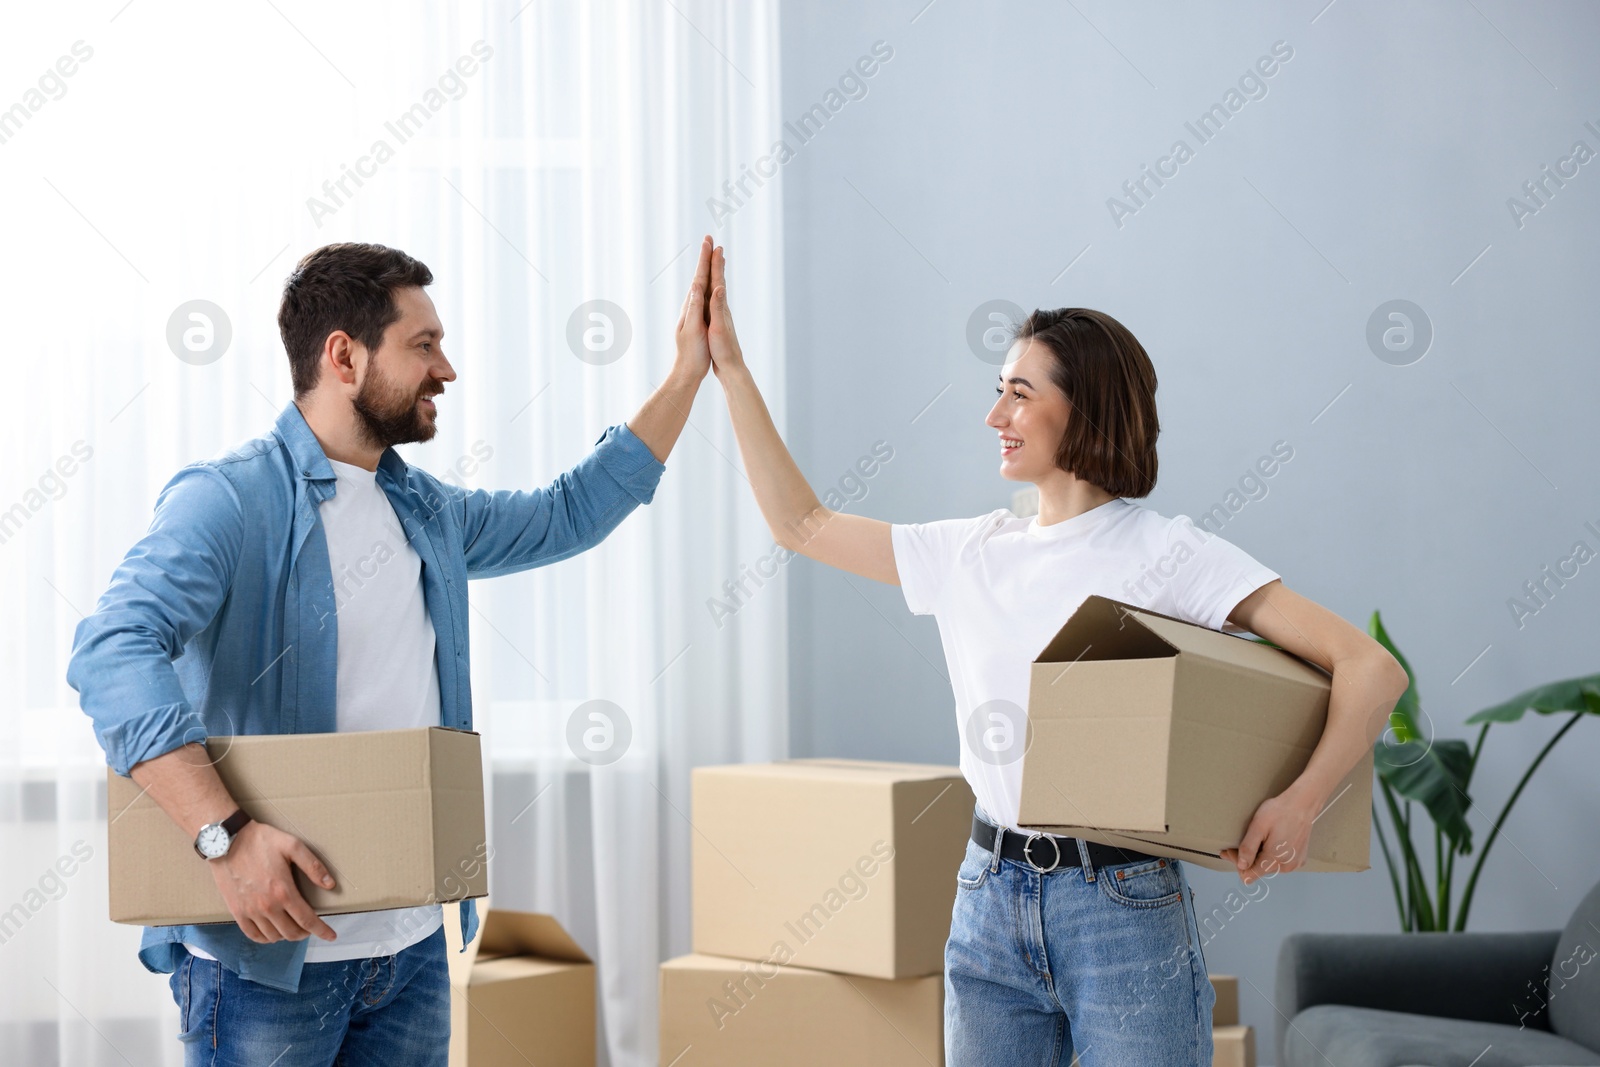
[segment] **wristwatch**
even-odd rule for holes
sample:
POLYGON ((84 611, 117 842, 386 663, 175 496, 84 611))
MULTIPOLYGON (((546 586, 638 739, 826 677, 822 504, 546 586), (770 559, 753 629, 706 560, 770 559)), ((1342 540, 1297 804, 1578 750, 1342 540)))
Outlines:
POLYGON ((236 810, 221 822, 209 823, 201 827, 194 842, 195 851, 203 858, 208 860, 220 858, 226 855, 230 848, 234 837, 245 824, 250 821, 251 816, 241 808, 236 810))

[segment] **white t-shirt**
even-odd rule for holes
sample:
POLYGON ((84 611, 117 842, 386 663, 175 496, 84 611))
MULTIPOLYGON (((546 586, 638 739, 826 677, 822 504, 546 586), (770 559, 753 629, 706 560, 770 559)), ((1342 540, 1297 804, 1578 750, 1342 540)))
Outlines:
MULTIPOLYGON (((391 504, 372 472, 355 465, 329 460, 337 478, 335 494, 319 505, 333 581, 336 612, 323 623, 337 626, 336 723, 338 732, 437 726, 441 720, 434 628, 426 609, 419 557, 408 541, 391 504)), ((339 936, 332 943, 311 935, 304 962, 315 963, 393 954, 428 937, 443 923, 440 904, 323 917, 339 936)), ((215 958, 186 942, 191 953, 206 959, 215 958)))
POLYGON ((955 697, 957 724, 962 737, 960 766, 982 809, 998 824, 1017 830, 1022 778, 1021 745, 1009 759, 974 751, 973 744, 994 746, 984 731, 968 721, 974 711, 995 700, 980 721, 999 706, 1024 733, 1032 662, 1089 595, 1096 594, 1226 632, 1244 632, 1226 618, 1242 599, 1279 575, 1224 539, 1196 527, 1185 515, 1169 518, 1134 502, 1119 498, 1047 527, 1002 509, 974 518, 891 525, 893 551, 904 597, 911 612, 936 616, 955 697))

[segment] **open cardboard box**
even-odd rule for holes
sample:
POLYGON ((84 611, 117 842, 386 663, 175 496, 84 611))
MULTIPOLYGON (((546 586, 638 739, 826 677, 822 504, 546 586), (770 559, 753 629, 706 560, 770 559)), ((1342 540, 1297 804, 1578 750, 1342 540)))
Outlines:
MULTIPOLYGON (((323 860, 337 882, 332 890, 312 883, 296 868, 294 872, 302 897, 320 915, 416 906, 481 896, 487 893, 487 856, 480 737, 476 732, 440 727, 392 730, 210 737, 205 742, 207 754, 231 796, 254 819, 299 837, 323 860)), ((218 890, 209 863, 194 851, 193 842, 137 783, 107 767, 109 906, 111 921, 156 926, 234 921, 218 890)))
POLYGON ((554 917, 545 914, 491 909, 486 898, 477 905, 481 922, 477 934, 462 953, 458 905, 446 905, 444 915, 452 1005, 450 1067, 523 1067, 530 1063, 545 1067, 593 1067, 596 1057, 596 969, 590 959, 554 917))
MULTIPOLYGON (((1301 773, 1323 733, 1331 682, 1326 672, 1280 649, 1100 596, 1089 596, 1032 663, 1028 712, 1030 740, 1026 751, 1019 816, 1020 826, 1122 846, 1223 871, 1237 870, 1219 852, 1238 845, 1260 803, 1286 789, 1301 773)), ((1303 871, 1363 871, 1370 866, 1371 749, 1338 786, 1313 826, 1303 871)))

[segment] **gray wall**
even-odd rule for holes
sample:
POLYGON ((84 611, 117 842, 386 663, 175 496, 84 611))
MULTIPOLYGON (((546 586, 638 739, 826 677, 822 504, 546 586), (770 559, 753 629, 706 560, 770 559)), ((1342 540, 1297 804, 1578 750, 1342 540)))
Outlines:
MULTIPOLYGON (((1210 10, 1091 4, 852 3, 808 1, 783 5, 783 113, 795 120, 881 39, 894 53, 847 103, 782 168, 786 194, 789 442, 816 487, 834 483, 881 438, 895 450, 851 510, 900 523, 976 514, 1010 503, 992 432, 983 424, 996 372, 967 346, 967 318, 984 301, 1099 307, 1127 323, 1151 353, 1160 377, 1161 479, 1148 507, 1196 516, 1223 501, 1278 440, 1295 454, 1220 531, 1283 575, 1287 584, 1363 627, 1377 608, 1419 674, 1423 702, 1440 736, 1467 736, 1466 715, 1534 684, 1599 670, 1600 562, 1587 564, 1520 627, 1507 602, 1583 543, 1600 552, 1600 480, 1594 461, 1600 160, 1588 163, 1519 227, 1506 202, 1581 141, 1599 151, 1600 72, 1591 61, 1600 12, 1584 4, 1241 4, 1210 10), (1429 351, 1380 359, 1366 340, 1369 316, 1393 298, 1420 304, 1434 331, 1429 351), (1294 52, 1208 144, 1185 129, 1280 40, 1294 52), (1182 138, 1195 154, 1119 228, 1105 203, 1182 138)), ((956 762, 953 704, 934 620, 908 614, 898 590, 796 560, 791 575, 794 753, 956 762)), ((1594 767, 1600 762, 1600 723, 1581 723, 1530 786, 1486 866, 1471 926, 1481 930, 1556 927, 1600 874, 1594 767)), ((1263 1063, 1273 1063, 1270 994, 1279 940, 1290 931, 1386 931, 1397 918, 1378 852, 1369 873, 1283 876, 1205 946, 1211 971, 1243 975, 1244 1020, 1257 1027, 1263 1063)), ((1492 731, 1475 789, 1479 834, 1557 723, 1541 719, 1492 731)), ((1192 869, 1202 910, 1238 879, 1192 869)))

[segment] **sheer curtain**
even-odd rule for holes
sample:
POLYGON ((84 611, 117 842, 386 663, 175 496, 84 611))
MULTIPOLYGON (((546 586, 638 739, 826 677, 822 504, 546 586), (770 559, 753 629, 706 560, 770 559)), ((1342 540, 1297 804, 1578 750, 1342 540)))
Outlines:
MULTIPOLYGON (((265 431, 291 394, 275 321, 277 289, 298 255, 332 240, 370 240, 401 247, 427 262, 457 379, 442 398, 439 437, 404 450, 412 462, 471 487, 542 485, 583 456, 608 425, 627 419, 672 364, 672 330, 703 232, 727 243, 741 338, 777 413, 783 406, 781 176, 763 181, 719 224, 707 201, 766 153, 779 131, 775 2, 421 4, 169 6, 114 0, 93 12, 42 7, 15 15, 0 48, 26 116, 0 129, 0 183, 12 208, 1 267, 12 335, 12 411, 0 426, 7 457, 0 480, 0 710, 0 1061, 33 1064, 179 1063, 175 1012, 166 983, 137 964, 138 929, 107 921, 103 757, 63 675, 74 627, 147 523, 156 492, 177 467, 265 431)), ((782 756, 787 734, 784 580, 747 577, 772 546, 744 478, 715 378, 708 377, 654 499, 594 551, 544 569, 473 585, 474 709, 489 763, 493 904, 555 913, 599 963, 601 1062, 656 1063, 656 964, 688 948, 689 768, 701 764, 782 756)))

